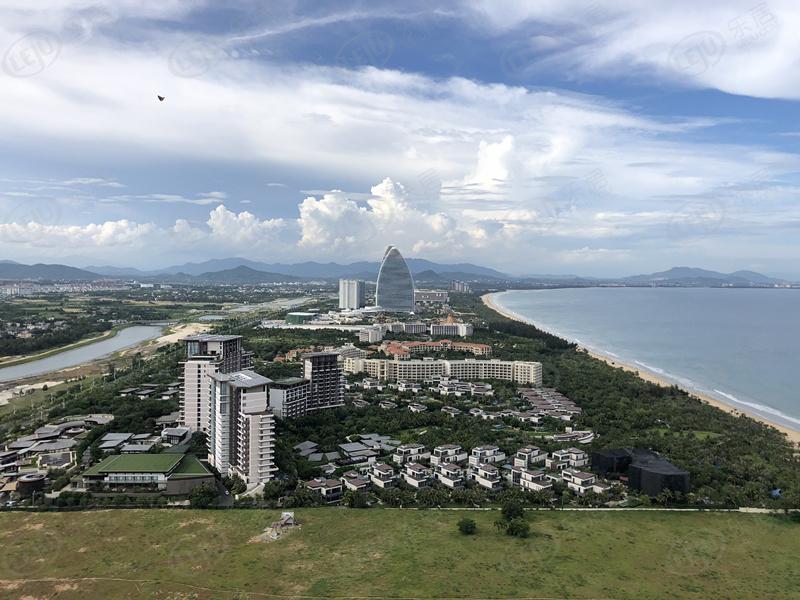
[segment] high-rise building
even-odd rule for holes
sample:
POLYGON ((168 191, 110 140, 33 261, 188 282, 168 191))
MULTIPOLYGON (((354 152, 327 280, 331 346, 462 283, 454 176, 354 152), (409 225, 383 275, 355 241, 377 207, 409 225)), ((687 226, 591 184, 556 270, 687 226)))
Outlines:
POLYGON ((376 288, 376 306, 388 312, 413 312, 415 307, 414 298, 414 285, 410 270, 398 249, 393 246, 388 246, 384 253, 378 276, 376 288))
POLYGON ((471 289, 468 283, 462 281, 454 280, 451 283, 451 290, 456 292, 465 293, 470 293, 471 289))
POLYGON ((274 416, 269 407, 268 390, 271 380, 248 369, 229 373, 214 372, 208 376, 210 383, 210 421, 208 445, 209 451, 209 461, 223 475, 236 475, 242 478, 249 487, 266 483, 272 479, 277 468, 274 463, 274 416))
POLYGON ((277 417, 285 419, 295 418, 303 416, 307 414, 307 407, 310 390, 310 384, 308 380, 300 378, 294 377, 275 381, 270 385, 269 392, 269 401, 270 409, 277 417))
POLYGON ((366 284, 363 280, 340 279, 339 284, 339 309, 350 310, 363 308, 366 304, 366 284))
POLYGON ((336 407, 344 405, 345 380, 342 369, 338 362, 339 355, 334 352, 315 352, 303 355, 304 365, 304 378, 310 381, 310 389, 307 408, 308 413, 323 409, 336 407))
POLYGON ((209 376, 214 373, 228 373, 249 368, 252 361, 252 354, 242 350, 242 336, 201 334, 187 337, 180 340, 186 344, 187 359, 182 363, 183 369, 181 390, 180 419, 181 424, 189 428, 192 432, 201 431, 208 432, 210 425, 210 391, 211 383, 209 376))

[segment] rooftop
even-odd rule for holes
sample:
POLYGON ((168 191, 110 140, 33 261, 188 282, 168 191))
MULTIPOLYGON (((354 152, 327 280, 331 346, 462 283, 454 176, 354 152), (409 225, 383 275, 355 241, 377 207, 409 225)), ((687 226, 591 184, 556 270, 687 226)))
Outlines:
POLYGON ((121 454, 108 457, 99 463, 91 467, 84 472, 84 476, 100 476, 109 473, 170 473, 181 461, 185 455, 179 454, 121 454))
POLYGON ((243 336, 237 335, 204 334, 198 334, 185 337, 179 340, 185 342, 191 341, 204 342, 219 342, 230 341, 243 338, 243 336))
POLYGON ((287 377, 289 378, 284 378, 273 382, 272 386, 282 387, 280 386, 290 386, 297 385, 303 383, 307 383, 307 380, 299 377, 287 377))
POLYGON ((272 384, 272 380, 250 370, 243 370, 230 373, 214 373, 210 375, 215 380, 223 382, 228 382, 231 386, 243 389, 272 384))

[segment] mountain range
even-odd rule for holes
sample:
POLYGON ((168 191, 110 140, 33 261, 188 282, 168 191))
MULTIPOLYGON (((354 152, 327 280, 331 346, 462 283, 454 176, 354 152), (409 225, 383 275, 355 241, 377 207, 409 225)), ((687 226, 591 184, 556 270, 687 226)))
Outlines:
MULTIPOLYGON (((92 266, 82 269, 60 264, 40 264, 27 265, 8 260, 0 260, 0 280, 88 281, 104 279, 134 279, 144 281, 160 281, 180 283, 239 284, 274 283, 292 281, 333 280, 344 277, 376 281, 379 263, 362 261, 348 264, 307 262, 297 264, 267 263, 240 258, 227 258, 180 265, 152 271, 105 266, 92 266)), ((785 280, 745 270, 726 273, 691 267, 682 266, 659 272, 618 278, 591 278, 572 275, 531 275, 515 277, 493 269, 468 263, 443 264, 421 259, 408 259, 407 262, 417 282, 435 286, 448 285, 451 280, 456 279, 497 286, 543 282, 560 285, 590 285, 606 283, 633 285, 717 286, 721 285, 750 286, 775 285, 789 283, 785 280)))
MULTIPOLYGON (((135 269, 104 266, 86 266, 85 270, 103 275, 115 277, 150 277, 176 274, 180 273, 196 276, 233 269, 244 266, 256 271, 306 278, 324 278, 359 277, 376 279, 380 263, 364 261, 347 264, 308 262, 293 264, 260 262, 244 258, 225 258, 172 266, 158 270, 146 271, 135 269)), ((413 275, 429 270, 439 273, 460 273, 507 280, 510 276, 493 269, 468 263, 448 264, 441 264, 422 259, 411 258, 406 261, 413 275)))

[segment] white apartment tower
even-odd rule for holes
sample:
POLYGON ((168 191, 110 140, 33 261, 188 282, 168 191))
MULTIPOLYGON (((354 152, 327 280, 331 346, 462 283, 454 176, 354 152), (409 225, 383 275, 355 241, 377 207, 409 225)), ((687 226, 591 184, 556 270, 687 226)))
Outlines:
POLYGON ((366 285, 364 281, 360 280, 340 279, 339 284, 339 309, 352 310, 362 308, 366 305, 366 285))
POLYGON ((231 373, 214 373, 210 375, 210 400, 209 462, 223 475, 239 475, 249 487, 267 483, 272 479, 277 468, 274 463, 274 445, 275 441, 274 424, 275 418, 269 407, 268 390, 271 380, 248 369, 231 373))
POLYGON ((210 425, 210 392, 211 384, 210 375, 217 373, 227 373, 250 368, 253 354, 242 351, 242 336, 232 335, 217 335, 203 334, 183 338, 187 351, 186 361, 182 363, 183 368, 181 392, 180 422, 194 432, 199 431, 208 432, 210 425))

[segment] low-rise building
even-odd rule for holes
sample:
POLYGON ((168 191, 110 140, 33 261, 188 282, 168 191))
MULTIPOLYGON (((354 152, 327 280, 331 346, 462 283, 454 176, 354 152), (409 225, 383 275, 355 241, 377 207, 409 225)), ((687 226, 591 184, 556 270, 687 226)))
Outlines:
POLYGON ((480 486, 490 490, 497 490, 502 486, 500 472, 496 466, 490 463, 482 463, 472 469, 471 474, 472 479, 480 486))
POLYGON ((499 463, 505 460, 506 456, 500 449, 499 447, 491 445, 486 445, 473 448, 470 456, 469 457, 469 465, 472 467, 477 467, 484 464, 499 463))
POLYGON ((552 458, 554 462, 561 463, 565 463, 572 468, 578 468, 590 465, 589 464, 589 457, 587 453, 575 447, 565 449, 557 450, 552 453, 552 458))
POLYGON ((437 481, 443 485, 451 489, 458 489, 464 487, 464 470, 455 463, 440 463, 442 462, 436 464, 434 471, 434 476, 437 481))
POLYGON ((407 462, 401 476, 407 484, 417 489, 423 489, 429 486, 430 482, 429 470, 420 464, 415 462, 407 462))
POLYGON ((343 483, 334 479, 328 479, 322 477, 307 481, 306 487, 310 490, 320 494, 324 502, 328 504, 332 504, 341 500, 343 493, 343 483))
POLYGON ((537 492, 545 490, 552 489, 552 482, 542 470, 534 470, 523 467, 514 466, 511 471, 510 478, 511 486, 517 486, 527 491, 537 492))
POLYGON ((353 491, 357 492, 362 491, 368 491, 370 484, 370 478, 356 471, 348 471, 342 475, 341 480, 345 490, 353 491))
POLYGON ((536 446, 525 446, 518 449, 513 458, 513 466, 520 468, 527 469, 535 465, 545 463, 548 454, 536 446))
POLYGON ((561 475, 562 479, 569 489, 580 495, 583 495, 589 492, 603 493, 609 489, 607 485, 598 483, 596 475, 590 473, 568 468, 561 471, 561 475))
POLYGON ((179 427, 165 427, 161 432, 161 437, 163 442, 170 445, 176 445, 186 442, 191 436, 191 430, 187 427, 177 426, 179 427))
POLYGON ((85 471, 81 476, 83 487, 90 491, 105 492, 150 492, 168 495, 187 495, 196 487, 204 483, 214 484, 214 476, 195 456, 187 454, 169 453, 159 454, 121 454, 110 456, 85 471))
POLYGON ((376 462, 370 466, 369 473, 371 484, 382 489, 390 488, 396 486, 396 475, 394 469, 390 466, 384 463, 376 462))
POLYGON ((427 461, 431 456, 429 451, 422 444, 402 444, 396 448, 392 457, 393 462, 402 465, 409 462, 416 462, 427 461))
POLYGON ((458 463, 468 460, 468 453, 460 446, 455 444, 446 444, 435 447, 431 455, 430 460, 431 464, 435 465, 447 463, 458 463))

